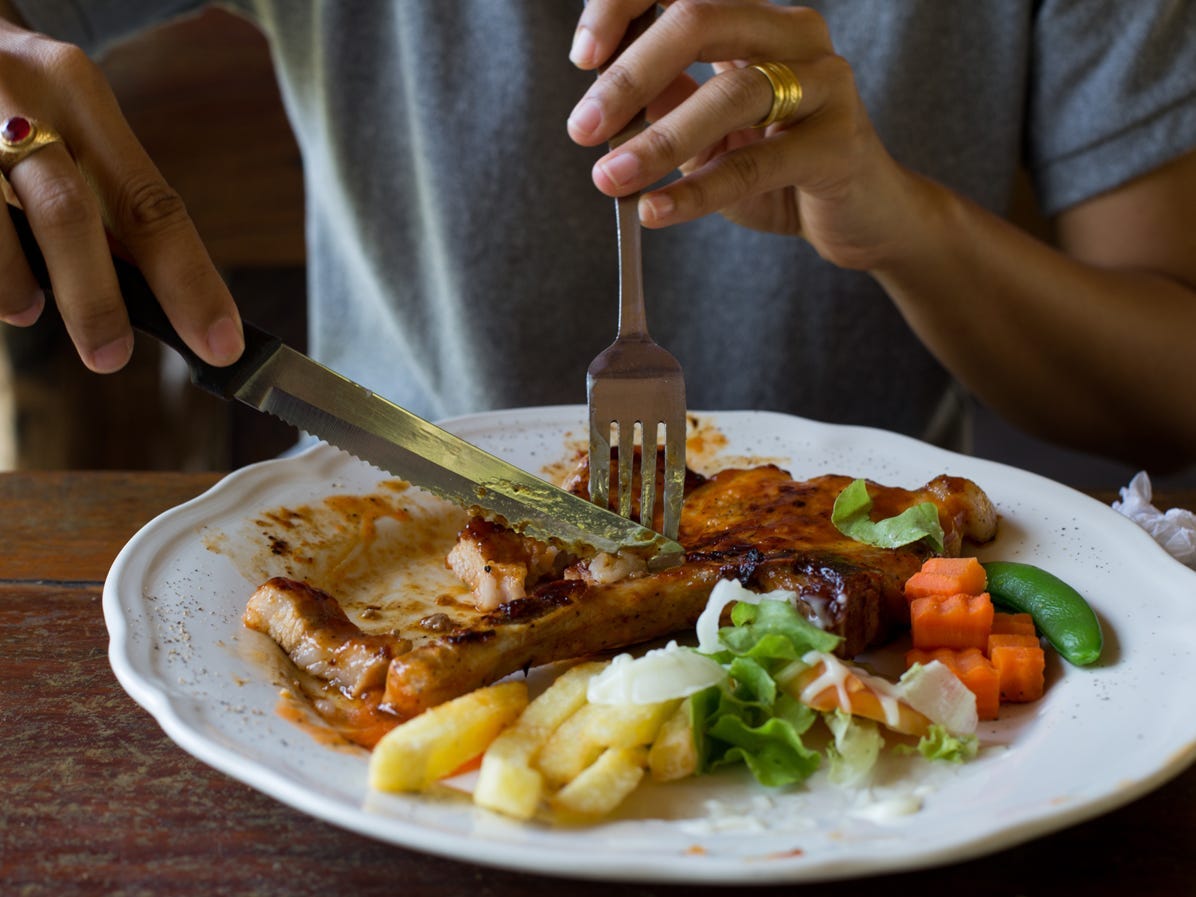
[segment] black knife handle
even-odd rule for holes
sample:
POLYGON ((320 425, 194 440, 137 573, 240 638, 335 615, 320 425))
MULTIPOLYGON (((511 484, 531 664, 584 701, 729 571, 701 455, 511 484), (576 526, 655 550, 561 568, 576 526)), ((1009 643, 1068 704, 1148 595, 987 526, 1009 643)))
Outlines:
MULTIPOLYGON (((256 361, 266 356, 281 344, 280 339, 248 322, 242 322, 246 346, 240 360, 227 367, 218 367, 206 363, 187 346, 170 322, 139 268, 114 254, 112 260, 131 324, 137 329, 154 337, 177 352, 188 365, 192 382, 197 386, 224 399, 232 399, 247 372, 257 368, 256 361)), ((52 287, 46 262, 24 212, 10 205, 8 211, 16 228, 23 252, 35 278, 48 297, 52 296, 52 287)))

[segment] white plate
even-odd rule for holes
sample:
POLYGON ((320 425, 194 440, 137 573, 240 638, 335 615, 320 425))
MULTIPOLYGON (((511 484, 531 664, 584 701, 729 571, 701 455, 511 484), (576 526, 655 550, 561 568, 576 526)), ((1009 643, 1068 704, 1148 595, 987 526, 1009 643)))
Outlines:
MULTIPOLYGON (((256 583, 241 575, 227 553, 209 550, 214 540, 234 538, 262 510, 317 501, 333 493, 368 494, 384 477, 376 470, 324 445, 292 459, 267 462, 233 473, 205 494, 156 518, 136 535, 115 560, 104 589, 103 607, 110 636, 110 660, 120 682, 180 746, 211 766, 315 817, 387 842, 467 861, 532 872, 614 880, 757 883, 814 881, 923 867, 992 852, 1097 815, 1136 798, 1183 770, 1196 756, 1196 720, 1188 694, 1174 683, 1196 680, 1196 574, 1171 559, 1140 529, 1115 511, 1062 485, 1006 466, 949 453, 882 431, 824 425, 772 413, 726 412, 699 415, 729 440, 714 453, 725 463, 752 457, 779 461, 798 478, 829 472, 863 476, 892 485, 917 486, 941 472, 970 477, 986 490, 1002 515, 1000 536, 981 557, 1029 561, 1049 568, 1086 593, 1106 627, 1105 656, 1096 668, 1078 669, 1053 660, 1047 697, 981 729, 987 747, 976 761, 957 768, 915 761, 918 812, 906 816, 872 812, 907 804, 911 789, 902 781, 882 782, 869 794, 842 791, 817 775, 803 788, 769 793, 733 774, 640 790, 621 817, 592 828, 562 829, 513 823, 451 797, 379 796, 367 791, 365 752, 327 746, 278 714, 279 690, 264 667, 259 635, 245 631, 239 618, 256 583)), ((482 414, 448 422, 456 433, 535 472, 565 458, 584 432, 584 408, 560 407, 482 414)))

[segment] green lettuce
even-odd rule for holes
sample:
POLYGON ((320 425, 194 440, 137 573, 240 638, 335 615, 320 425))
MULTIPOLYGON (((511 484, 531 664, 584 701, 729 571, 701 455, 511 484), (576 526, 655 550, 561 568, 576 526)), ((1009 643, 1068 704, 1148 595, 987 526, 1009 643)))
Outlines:
POLYGON ((740 697, 738 684, 729 688, 713 686, 692 696, 692 708, 700 772, 705 773, 726 765, 745 764, 757 780, 765 786, 777 787, 801 782, 819 768, 821 755, 803 745, 801 737, 817 719, 817 713, 781 692, 771 704, 740 697))
POLYGON ((716 660, 724 661, 727 655, 756 658, 768 664, 771 672, 779 665, 776 661, 789 661, 799 659, 810 651, 831 652, 839 645, 841 637, 819 628, 807 620, 787 601, 764 599, 758 604, 739 602, 732 607, 731 616, 732 626, 721 628, 719 632, 720 641, 728 651, 714 656, 716 660))
POLYGON ((978 751, 978 740, 975 735, 959 736, 952 735, 941 725, 933 724, 917 744, 916 750, 927 760, 940 760, 955 763, 962 763, 975 757, 978 751))
MULTIPOLYGON (((802 782, 821 767, 823 755, 804 744, 803 737, 821 715, 835 739, 825 748, 832 782, 843 785, 861 783, 871 771, 885 742, 877 726, 869 721, 857 719, 842 711, 820 714, 789 693, 782 685, 808 667, 803 659, 811 652, 832 653, 842 639, 809 623, 789 602, 764 598, 757 604, 739 601, 730 608, 732 625, 718 629, 719 650, 709 655, 727 670, 727 679, 689 697, 692 731, 698 759, 697 770, 701 775, 728 765, 744 764, 760 784, 773 788, 802 782)), ((933 725, 915 748, 899 744, 897 750, 918 751, 924 758, 961 762, 975 755, 978 743, 974 736, 954 737, 939 725, 933 725)))
POLYGON ((833 712, 824 714, 824 720, 835 739, 827 748, 827 755, 830 762, 829 779, 833 784, 846 786, 862 784, 869 776, 879 757, 884 741, 875 722, 864 719, 859 719, 837 707, 833 712))
POLYGON ((729 681, 694 695, 692 709, 700 772, 707 772, 722 766, 744 763, 761 784, 777 787, 802 781, 820 767, 821 756, 803 744, 802 736, 818 718, 818 713, 778 688, 776 674, 782 669, 789 669, 810 651, 833 651, 841 638, 810 624, 786 601, 764 599, 758 604, 739 602, 731 610, 732 626, 720 628, 719 637, 724 649, 712 656, 728 670, 729 681))
POLYGON ((912 506, 898 515, 877 521, 871 519, 872 502, 864 479, 856 479, 841 491, 834 504, 831 519, 836 528, 845 535, 860 542, 883 548, 896 548, 925 539, 940 553, 944 547, 944 534, 939 519, 937 506, 930 501, 912 506))

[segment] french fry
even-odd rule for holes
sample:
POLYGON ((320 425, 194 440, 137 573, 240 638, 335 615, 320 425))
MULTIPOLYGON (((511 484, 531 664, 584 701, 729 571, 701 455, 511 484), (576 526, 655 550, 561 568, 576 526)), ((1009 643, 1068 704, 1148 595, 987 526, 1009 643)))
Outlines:
POLYGON ((501 731, 518 717, 529 703, 526 682, 519 680, 500 683, 479 689, 425 711, 391 730, 378 741, 371 754, 369 766, 369 785, 376 789, 386 791, 422 791, 483 752, 501 731))
POLYGON ((536 754, 557 728, 586 703, 586 693, 589 682, 605 665, 599 661, 577 665, 566 671, 529 704, 512 726, 502 732, 490 745, 485 752, 473 796, 475 804, 518 819, 531 819, 540 803, 544 790, 543 775, 532 764, 536 754))
POLYGON ((697 769, 697 747, 693 737, 690 702, 688 698, 680 704, 662 725, 648 752, 648 769, 654 781, 662 782, 673 781, 693 775, 697 769))
POLYGON ((642 747, 608 748, 589 766, 553 795, 550 802, 553 810, 562 821, 584 821, 609 814, 638 786, 645 773, 648 752, 642 747))
POLYGON ((551 785, 560 786, 570 782, 596 761, 606 748, 634 748, 651 744, 664 721, 676 709, 679 699, 649 704, 586 704, 562 723, 541 749, 537 765, 551 785))
POLYGON ((530 819, 538 809, 544 790, 543 775, 532 766, 530 759, 546 737, 546 733, 516 727, 504 732, 492 743, 483 756, 482 763, 473 793, 473 801, 477 805, 520 820, 530 819))

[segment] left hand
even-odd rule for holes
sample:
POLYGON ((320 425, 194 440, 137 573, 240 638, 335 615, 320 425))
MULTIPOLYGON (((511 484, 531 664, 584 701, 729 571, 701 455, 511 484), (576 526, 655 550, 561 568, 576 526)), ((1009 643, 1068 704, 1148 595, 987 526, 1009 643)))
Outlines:
POLYGON ((892 160, 873 129, 847 62, 835 53, 825 21, 813 10, 779 6, 763 0, 673 0, 647 32, 613 60, 609 60, 630 21, 652 4, 644 0, 589 0, 579 21, 571 58, 584 70, 610 63, 578 104, 569 120, 569 134, 580 145, 596 146, 610 139, 643 107, 651 126, 596 162, 592 177, 599 190, 614 197, 643 190, 679 168, 683 177, 640 198, 640 217, 647 227, 664 227, 716 212, 751 229, 803 236, 828 260, 845 267, 870 268, 901 233, 901 221, 909 212, 909 174, 892 160), (769 113, 773 94, 769 81, 749 64, 768 61, 786 64, 802 84, 803 98, 793 118, 762 129, 751 127, 769 113), (712 62, 716 75, 700 86, 685 70, 695 62, 712 62))

